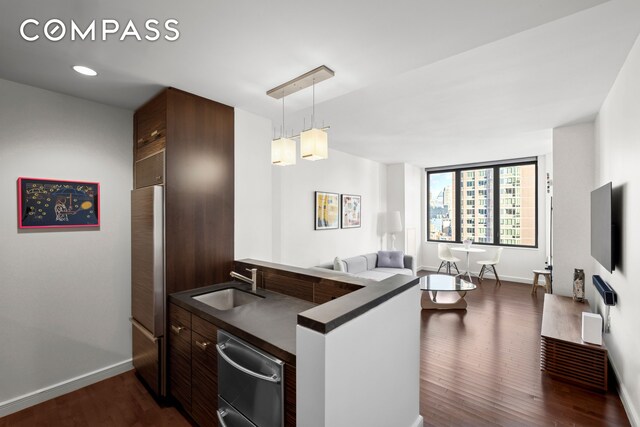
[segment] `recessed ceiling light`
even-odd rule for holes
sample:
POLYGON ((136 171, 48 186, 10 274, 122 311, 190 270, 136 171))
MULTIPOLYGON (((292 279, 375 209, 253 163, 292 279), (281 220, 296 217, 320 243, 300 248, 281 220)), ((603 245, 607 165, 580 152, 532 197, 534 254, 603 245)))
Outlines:
POLYGON ((92 69, 84 66, 76 65, 72 67, 75 71, 81 74, 88 76, 96 76, 98 73, 92 69))

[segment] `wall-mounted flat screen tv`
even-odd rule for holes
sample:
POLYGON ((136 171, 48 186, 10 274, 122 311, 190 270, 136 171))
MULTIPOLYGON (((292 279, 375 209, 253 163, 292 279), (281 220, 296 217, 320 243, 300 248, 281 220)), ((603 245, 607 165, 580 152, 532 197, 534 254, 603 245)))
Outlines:
POLYGON ((591 254, 607 271, 612 272, 614 268, 614 236, 612 212, 612 183, 609 183, 591 192, 591 254))

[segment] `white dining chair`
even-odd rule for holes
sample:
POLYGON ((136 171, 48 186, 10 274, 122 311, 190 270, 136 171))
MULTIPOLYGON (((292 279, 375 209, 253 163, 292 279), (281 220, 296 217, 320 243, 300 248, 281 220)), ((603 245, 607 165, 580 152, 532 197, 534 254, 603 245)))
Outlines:
POLYGON ((456 263, 462 261, 453 255, 448 245, 444 243, 438 243, 438 256, 441 261, 441 263, 439 267, 438 272, 439 273, 443 266, 446 267, 447 274, 451 274, 451 266, 454 266, 458 274, 460 274, 459 270, 456 263))
POLYGON ((495 267, 500 261, 501 255, 503 250, 502 246, 496 249, 496 250, 492 259, 486 260, 477 261, 478 264, 482 266, 481 270, 478 276, 479 283, 481 283, 487 271, 492 271, 496 279, 496 284, 501 286, 501 282, 495 267))

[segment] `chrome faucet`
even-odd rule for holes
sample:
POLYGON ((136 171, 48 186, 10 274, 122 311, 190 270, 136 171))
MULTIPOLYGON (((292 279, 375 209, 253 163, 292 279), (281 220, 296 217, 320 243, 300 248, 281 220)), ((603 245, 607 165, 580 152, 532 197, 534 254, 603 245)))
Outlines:
POLYGON ((257 275, 258 271, 257 267, 252 269, 245 269, 250 272, 251 272, 251 278, 249 278, 241 274, 234 272, 236 271, 231 271, 230 274, 231 277, 239 280, 243 281, 252 285, 252 292, 256 292, 257 286, 257 275))

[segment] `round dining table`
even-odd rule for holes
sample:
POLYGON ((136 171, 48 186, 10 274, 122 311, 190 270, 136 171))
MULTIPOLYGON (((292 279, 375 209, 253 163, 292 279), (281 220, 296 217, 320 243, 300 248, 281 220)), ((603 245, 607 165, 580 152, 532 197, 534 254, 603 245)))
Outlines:
POLYGON ((460 252, 466 252, 466 272, 459 274, 463 277, 466 275, 471 283, 473 282, 470 272, 470 253, 483 253, 487 250, 479 248, 470 246, 471 247, 457 246, 451 246, 450 249, 451 251, 460 252))

